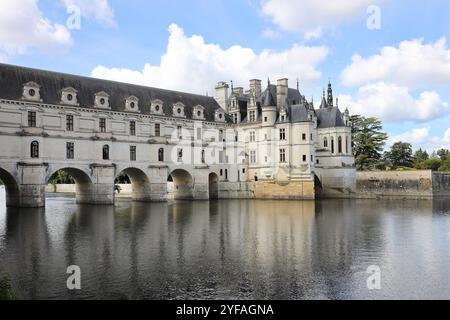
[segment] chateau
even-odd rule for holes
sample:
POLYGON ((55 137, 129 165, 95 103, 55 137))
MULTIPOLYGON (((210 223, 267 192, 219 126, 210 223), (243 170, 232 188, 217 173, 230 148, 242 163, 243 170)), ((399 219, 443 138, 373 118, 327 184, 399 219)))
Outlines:
POLYGON ((62 169, 76 180, 77 203, 102 204, 113 204, 115 179, 122 173, 128 175, 132 184, 133 199, 139 201, 163 201, 170 199, 262 198, 267 199, 313 199, 317 196, 339 197, 355 191, 356 175, 351 145, 351 133, 349 112, 340 113, 337 98, 334 104, 332 85, 328 84, 328 93, 324 93, 319 110, 296 89, 290 88, 287 79, 278 80, 276 85, 269 82, 263 88, 261 80, 250 80, 249 89, 236 88, 220 81, 216 87, 216 98, 15 66, 0 64, 0 177, 6 188, 8 206, 39 207, 45 206, 45 187, 52 175, 62 169))

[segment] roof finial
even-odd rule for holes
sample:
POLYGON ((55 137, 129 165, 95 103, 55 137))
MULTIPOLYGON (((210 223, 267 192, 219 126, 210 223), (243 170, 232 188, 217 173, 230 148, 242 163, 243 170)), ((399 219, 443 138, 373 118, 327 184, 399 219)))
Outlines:
POLYGON ((233 80, 229 81, 231 82, 231 91, 233 92, 234 87, 233 80))
POLYGON ((336 97, 336 107, 340 106, 338 104, 338 97, 336 97))
POLYGON ((267 82, 269 87, 270 84, 270 80, 269 76, 267 82))
POLYGON ((299 79, 297 76, 297 91, 299 91, 299 79))

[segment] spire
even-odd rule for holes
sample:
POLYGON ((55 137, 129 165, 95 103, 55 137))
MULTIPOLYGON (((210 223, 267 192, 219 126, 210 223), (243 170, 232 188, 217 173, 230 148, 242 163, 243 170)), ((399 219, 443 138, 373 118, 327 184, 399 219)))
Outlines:
POLYGON ((333 94, 331 81, 329 81, 328 88, 328 92, 327 103, 329 108, 332 108, 333 106, 333 94))
POLYGON ((297 91, 299 91, 299 78, 297 78, 297 91))
POLYGON ((270 86, 271 82, 270 84, 270 78, 267 79, 268 86, 270 86))
POLYGON ((233 94, 234 88, 233 80, 229 81, 231 82, 231 91, 233 94))
POLYGON ((336 97, 336 105, 337 109, 339 106, 338 101, 338 97, 336 97))

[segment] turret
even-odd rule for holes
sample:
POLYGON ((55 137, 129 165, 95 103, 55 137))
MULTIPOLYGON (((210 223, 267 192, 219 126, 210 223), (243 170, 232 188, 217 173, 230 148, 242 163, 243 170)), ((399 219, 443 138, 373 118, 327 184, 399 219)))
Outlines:
POLYGON ((333 93, 332 86, 331 82, 329 82, 328 87, 328 91, 327 104, 329 108, 332 108, 333 106, 333 93))
MULTIPOLYGON (((274 98, 271 92, 270 87, 270 82, 269 80, 267 88, 264 93, 262 97, 261 103, 262 117, 262 122, 263 126, 272 126, 275 124, 277 115, 277 103, 274 98)), ((284 104, 284 99, 283 102, 284 104)))

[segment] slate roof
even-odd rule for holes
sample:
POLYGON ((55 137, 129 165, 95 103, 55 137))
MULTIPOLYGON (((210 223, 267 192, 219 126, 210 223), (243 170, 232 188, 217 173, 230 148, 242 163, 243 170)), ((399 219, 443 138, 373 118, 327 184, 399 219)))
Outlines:
MULTIPOLYGON (((110 95, 109 101, 112 111, 125 112, 125 100, 131 96, 136 96, 139 100, 139 108, 142 114, 150 114, 151 101, 158 99, 163 102, 163 111, 166 116, 172 116, 172 107, 174 103, 181 102, 185 105, 185 113, 188 119, 192 118, 193 106, 200 105, 204 107, 205 120, 210 121, 214 121, 215 117, 215 111, 221 108, 213 97, 192 94, 124 83, 66 74, 17 66, 4 64, 0 64, 0 98, 11 100, 20 100, 22 96, 23 86, 26 83, 32 81, 40 85, 40 93, 43 103, 59 105, 61 99, 60 94, 60 90, 68 87, 72 87, 78 91, 77 97, 79 105, 86 108, 94 108, 94 104, 95 94, 103 91, 110 95)), ((226 114, 226 120, 231 123, 231 118, 226 114)))
MULTIPOLYGON (((262 105, 266 105, 264 103, 264 98, 268 96, 268 92, 270 92, 270 94, 274 100, 272 106, 276 106, 277 89, 277 85, 269 84, 265 91, 261 94, 260 98, 256 101, 262 105)), ((288 88, 288 96, 287 98, 290 104, 296 104, 300 102, 301 96, 300 92, 297 90, 292 88, 288 88)))
POLYGON ((318 119, 318 128, 344 127, 345 127, 345 124, 343 120, 342 114, 337 106, 332 108, 325 108, 316 110, 316 114, 318 119))

